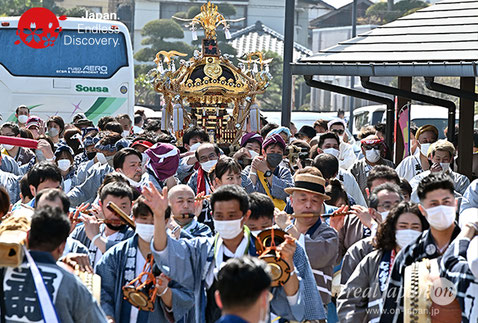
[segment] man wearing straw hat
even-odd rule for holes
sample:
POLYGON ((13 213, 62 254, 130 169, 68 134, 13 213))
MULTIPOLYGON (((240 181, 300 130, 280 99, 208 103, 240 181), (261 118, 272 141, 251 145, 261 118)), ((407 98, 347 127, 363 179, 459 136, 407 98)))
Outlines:
MULTIPOLYGON (((339 252, 339 241, 337 232, 332 226, 336 226, 337 230, 341 229, 336 224, 341 218, 343 224, 343 216, 331 218, 331 225, 327 224, 320 216, 323 215, 332 214, 336 208, 326 205, 324 201, 330 199, 325 193, 325 182, 320 171, 314 167, 308 167, 297 171, 294 177, 294 186, 285 189, 285 193, 290 194, 290 201, 294 210, 294 215, 295 219, 291 219, 285 212, 276 212, 276 223, 290 235, 297 239, 299 244, 304 247, 309 259, 323 303, 326 307, 331 301, 331 292, 333 267, 336 263, 339 252)), ((340 208, 338 211, 344 210, 344 208, 340 208)))

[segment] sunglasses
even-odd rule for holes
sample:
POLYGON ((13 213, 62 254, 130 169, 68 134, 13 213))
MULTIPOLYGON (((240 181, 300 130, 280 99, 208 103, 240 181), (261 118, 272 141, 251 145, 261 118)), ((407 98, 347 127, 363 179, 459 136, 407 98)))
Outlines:
POLYGON ((331 130, 331 131, 340 135, 344 134, 345 130, 341 129, 335 129, 331 130))
POLYGON ((362 145, 362 146, 365 150, 380 149, 380 146, 378 145, 362 145))

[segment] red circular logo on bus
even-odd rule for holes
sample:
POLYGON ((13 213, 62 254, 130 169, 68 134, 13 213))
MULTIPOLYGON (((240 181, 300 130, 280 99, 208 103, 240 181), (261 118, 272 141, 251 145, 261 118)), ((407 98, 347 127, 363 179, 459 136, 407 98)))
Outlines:
MULTIPOLYGON (((32 48, 44 48, 55 45, 54 43, 62 29, 59 25, 59 19, 64 21, 67 17, 62 16, 58 19, 54 13, 48 9, 40 7, 28 9, 20 18, 17 29, 17 33, 23 43, 32 48)), ((20 40, 16 40, 15 44, 19 44, 20 40)))

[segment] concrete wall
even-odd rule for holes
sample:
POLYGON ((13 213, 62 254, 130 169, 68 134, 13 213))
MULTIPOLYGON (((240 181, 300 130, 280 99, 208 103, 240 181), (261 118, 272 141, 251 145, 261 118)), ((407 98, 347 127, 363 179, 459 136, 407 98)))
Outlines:
POLYGON ((159 19, 160 7, 160 3, 156 1, 135 1, 134 27, 134 39, 133 50, 136 54, 137 51, 145 46, 141 45, 141 41, 143 37, 141 35, 141 31, 145 24, 153 20, 159 19))
POLYGON ((89 11, 94 12, 98 12, 97 8, 101 8, 99 12, 104 13, 109 13, 108 10, 108 0, 82 0, 81 2, 77 0, 64 0, 56 3, 57 5, 66 9, 71 9, 77 7, 86 7, 89 11))
MULTIPOLYGON (((237 7, 244 7, 240 10, 245 12, 245 19, 244 26, 249 26, 259 20, 269 27, 283 35, 284 29, 285 0, 226 0, 224 1, 233 4, 237 7)), ((178 8, 201 4, 201 2, 192 2, 188 0, 135 0, 134 51, 135 52, 142 48, 141 42, 142 38, 140 32, 144 25, 149 21, 166 17, 160 17, 161 8, 161 4, 171 6, 177 5, 178 8)), ((295 22, 296 28, 295 41, 300 44, 308 47, 309 29, 308 31, 309 15, 309 9, 310 5, 305 3, 300 0, 296 0, 296 11, 295 22)), ((181 40, 189 43, 192 39, 189 31, 185 29, 185 38, 181 40)), ((233 24, 233 28, 241 24, 233 24)))

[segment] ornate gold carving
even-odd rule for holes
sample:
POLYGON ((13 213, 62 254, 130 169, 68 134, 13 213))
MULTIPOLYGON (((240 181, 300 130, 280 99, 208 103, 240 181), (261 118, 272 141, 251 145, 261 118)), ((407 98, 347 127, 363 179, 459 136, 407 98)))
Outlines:
MULTIPOLYGON (((184 125, 196 124, 203 127, 208 131, 212 130, 218 144, 235 143, 239 140, 251 106, 255 100, 255 96, 264 92, 269 84, 270 76, 267 65, 271 60, 264 60, 261 51, 248 54, 242 66, 237 67, 232 64, 227 55, 222 55, 217 50, 217 55, 205 54, 204 47, 202 52, 196 50, 189 60, 180 60, 178 65, 175 58, 186 55, 175 51, 159 51, 154 61, 157 67, 149 72, 154 89, 163 95, 164 102, 165 116, 171 116, 173 111, 173 104, 179 104, 183 107, 184 125), (189 107, 192 111, 184 110, 185 106, 189 107), (232 113, 227 111, 228 108, 233 109, 232 113)), ((205 29, 205 39, 216 39, 216 28, 223 24, 225 31, 232 20, 227 20, 217 11, 217 7, 209 2, 201 7, 201 13, 191 19, 178 19, 190 22, 193 32, 196 24, 205 29)), ((176 138, 181 141, 182 131, 175 131, 176 138)))

